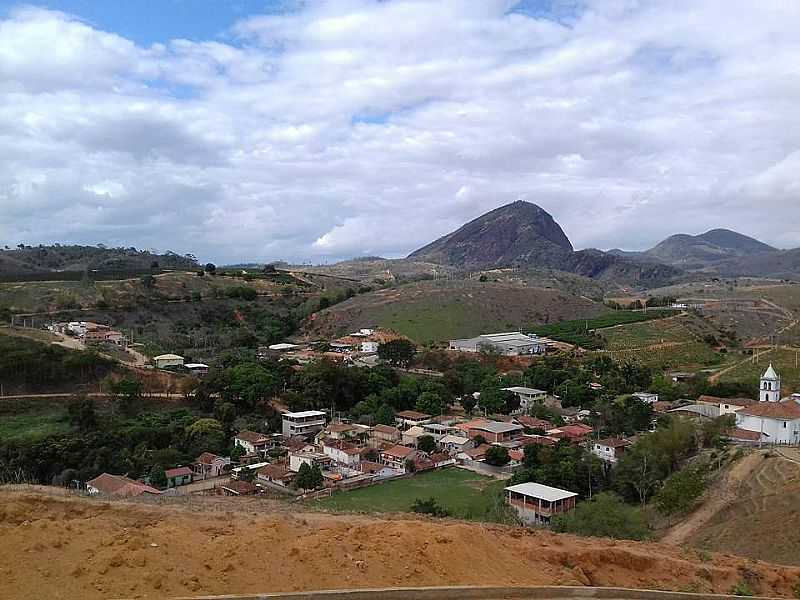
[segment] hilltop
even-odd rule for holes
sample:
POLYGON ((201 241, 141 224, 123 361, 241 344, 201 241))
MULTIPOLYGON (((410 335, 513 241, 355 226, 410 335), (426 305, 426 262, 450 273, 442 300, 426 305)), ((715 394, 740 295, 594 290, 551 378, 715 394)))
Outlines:
POLYGON ((0 561, 9 567, 3 570, 4 592, 19 600, 55 598, 163 597, 382 587, 478 585, 520 586, 533 585, 584 585, 726 593, 745 576, 757 595, 791 597, 800 569, 753 562, 728 555, 710 555, 701 561, 697 552, 663 544, 627 542, 555 534, 541 530, 394 515, 389 518, 312 513, 274 501, 235 499, 197 499, 192 504, 164 499, 159 505, 58 498, 40 493, 0 491, 0 561))
POLYGON ((731 259, 761 255, 776 252, 775 248, 748 236, 725 229, 715 229, 696 236, 682 234, 672 235, 644 253, 670 264, 697 268, 713 263, 731 259))

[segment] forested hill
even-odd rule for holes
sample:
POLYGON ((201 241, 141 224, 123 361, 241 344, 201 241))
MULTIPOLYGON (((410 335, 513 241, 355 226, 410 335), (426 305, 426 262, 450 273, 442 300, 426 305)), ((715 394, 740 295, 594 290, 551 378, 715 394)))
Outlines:
POLYGON ((102 245, 93 246, 79 245, 47 245, 29 246, 21 244, 13 248, 7 246, 0 250, 0 274, 27 273, 44 273, 58 271, 115 270, 137 270, 158 268, 165 269, 193 269, 198 266, 197 259, 192 254, 182 255, 171 252, 159 253, 155 251, 140 250, 133 247, 125 248, 121 247, 109 248, 102 245))

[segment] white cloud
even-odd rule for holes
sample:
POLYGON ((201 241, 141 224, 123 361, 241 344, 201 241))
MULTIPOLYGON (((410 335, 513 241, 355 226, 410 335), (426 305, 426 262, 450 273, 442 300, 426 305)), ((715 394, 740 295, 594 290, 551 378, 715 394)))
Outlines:
POLYGON ((0 25, 0 235, 2 243, 64 241, 102 242, 190 251, 212 260, 335 258, 363 254, 401 255, 497 205, 522 198, 539 203, 559 220, 576 246, 644 248, 667 234, 727 226, 784 246, 799 245, 800 71, 798 67, 800 4, 781 1, 575 2, 575 13, 562 22, 510 11, 512 0, 429 0, 328 0, 306 4, 294 13, 246 18, 227 35, 231 42, 171 40, 147 48, 61 13, 29 8, 11 13, 0 25))

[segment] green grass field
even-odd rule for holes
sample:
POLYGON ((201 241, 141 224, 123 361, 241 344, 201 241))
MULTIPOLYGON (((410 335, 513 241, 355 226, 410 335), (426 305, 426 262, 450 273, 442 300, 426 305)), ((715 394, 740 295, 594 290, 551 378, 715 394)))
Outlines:
POLYGON ((604 338, 606 348, 613 350, 640 347, 658 344, 666 342, 684 342, 693 341, 694 338, 684 325, 681 319, 664 319, 623 325, 602 330, 599 334, 604 338))
POLYGON ((0 415, 0 439, 7 440, 36 439, 55 434, 65 433, 71 429, 64 409, 49 409, 42 411, 32 411, 19 414, 10 414, 0 415))
POLYGON ((415 499, 426 499, 432 497, 454 517, 473 520, 492 521, 500 520, 502 501, 501 491, 506 483, 457 468, 448 468, 420 474, 410 478, 374 485, 369 487, 347 492, 339 492, 330 497, 316 501, 315 505, 324 509, 346 512, 410 512, 415 499))
POLYGON ((752 383, 755 394, 758 384, 758 380, 769 364, 772 363, 777 372, 781 375, 782 383, 782 396, 795 392, 800 392, 800 369, 795 365, 800 364, 800 352, 796 353, 790 350, 778 349, 764 354, 758 358, 758 362, 748 361, 725 373, 720 378, 721 382, 739 382, 752 383))

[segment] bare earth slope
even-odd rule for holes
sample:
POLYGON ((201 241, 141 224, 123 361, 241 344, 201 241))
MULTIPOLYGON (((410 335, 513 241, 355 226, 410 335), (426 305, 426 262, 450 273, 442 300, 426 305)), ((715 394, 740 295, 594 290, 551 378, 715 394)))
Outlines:
POLYGON ((0 560, 1 598, 24 600, 42 599, 159 598, 190 595, 379 587, 450 585, 595 585, 727 593, 738 581, 747 580, 758 595, 792 597, 791 587, 800 579, 800 570, 720 555, 704 561, 692 551, 653 543, 636 543, 573 537, 517 528, 406 518, 379 518, 292 513, 268 503, 250 500, 198 502, 194 507, 115 503, 96 500, 59 498, 40 493, 0 491, 0 560))
POLYGON ((708 512, 705 507, 710 506, 715 510, 698 520, 691 517, 680 531, 664 539, 678 543, 685 541, 695 546, 788 564, 800 565, 800 460, 800 452, 796 449, 781 449, 777 452, 760 452, 747 457, 734 466, 728 477, 711 491, 710 499, 694 514, 708 512))

